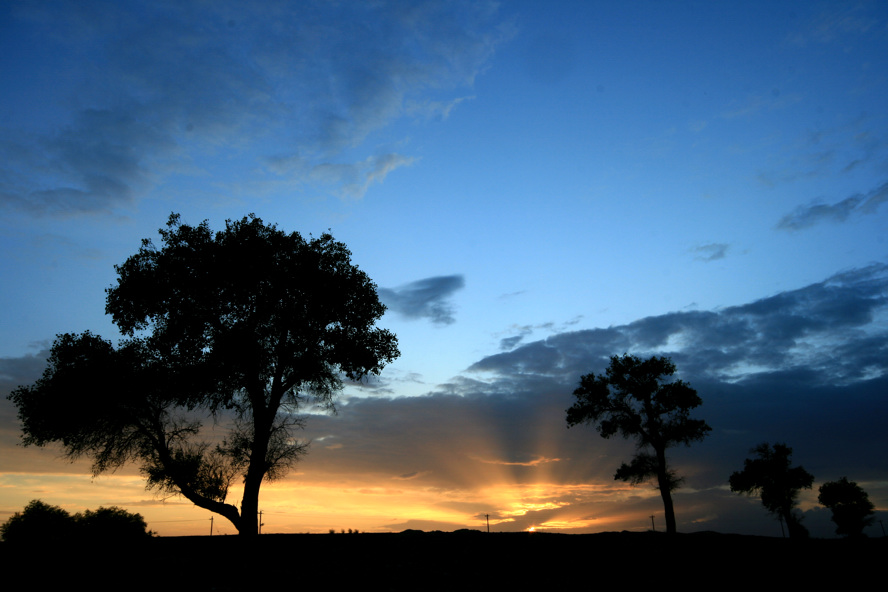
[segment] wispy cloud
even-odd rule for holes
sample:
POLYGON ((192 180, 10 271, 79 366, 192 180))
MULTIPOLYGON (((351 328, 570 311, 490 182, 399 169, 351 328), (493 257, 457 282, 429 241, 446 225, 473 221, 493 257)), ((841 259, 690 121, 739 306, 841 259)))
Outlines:
POLYGON ((45 367, 50 352, 48 347, 35 353, 13 358, 0 358, 0 390, 5 394, 21 384, 27 384, 39 377, 45 367))
POLYGON ((559 462, 564 459, 558 458, 547 458, 539 456, 529 461, 509 461, 497 459, 489 459, 473 456, 472 459, 485 464, 489 464, 507 466, 535 467, 547 463, 559 462))
POLYGON ((511 336, 500 339, 500 350, 511 350, 519 344, 523 342, 537 331, 542 331, 549 334, 555 334, 567 331, 573 326, 577 325, 582 318, 582 314, 562 323, 549 322, 539 323, 541 324, 512 325, 505 333, 517 333, 511 336))
POLYGON ((382 183, 389 173, 403 166, 410 166, 417 159, 393 153, 377 156, 372 156, 360 162, 348 163, 340 163, 324 162, 315 164, 299 156, 282 157, 278 156, 266 159, 266 165, 269 170, 295 184, 303 185, 313 183, 323 185, 338 186, 337 194, 345 198, 362 198, 373 183, 382 183))
POLYGON ((391 310, 409 318, 426 318, 437 324, 450 324, 455 322, 454 309, 450 299, 455 292, 465 286, 465 281, 463 275, 450 275, 425 278, 393 289, 381 288, 378 291, 381 301, 391 310))
POLYGON ((879 187, 865 194, 856 194, 833 204, 812 204, 798 207, 792 212, 781 218, 777 225, 777 229, 788 230, 799 230, 811 227, 822 222, 844 222, 853 214, 873 214, 884 202, 888 201, 888 181, 879 187))
POLYGON ((827 44, 851 36, 860 36, 866 34, 870 31, 879 31, 883 19, 876 8, 878 4, 867 5, 865 3, 854 5, 823 5, 826 7, 802 24, 801 28, 789 35, 788 42, 803 47, 811 43, 827 44))
POLYGON ((524 334, 521 334, 509 337, 500 339, 500 350, 511 350, 521 342, 524 338, 524 334))
POLYGON ((692 251, 695 255, 695 259, 706 262, 714 261, 725 258, 730 247, 730 245, 723 243, 710 243, 693 248, 692 251))
POLYGON ((400 480, 411 480, 416 478, 422 475, 422 473, 417 471, 414 471, 407 473, 393 477, 393 479, 400 480))
POLYGON ((474 95, 465 97, 458 97, 446 102, 442 101, 427 100, 422 102, 418 101, 409 101, 406 105, 406 112, 412 115, 422 117, 428 119, 435 119, 446 120, 454 109, 464 101, 475 99, 474 95))
MULTIPOLYGON (((133 203, 171 175, 209 171, 222 184, 226 172, 212 163, 236 161, 253 182, 277 182, 282 174, 292 183, 321 185, 342 196, 359 197, 393 171, 414 161, 410 155, 355 156, 354 151, 373 133, 421 109, 445 118, 459 102, 508 32, 498 25, 494 3, 345 3, 318 10, 310 3, 273 0, 254 5, 184 1, 175 5, 62 2, 49 8, 26 3, 14 4, 9 12, 22 47, 16 56, 32 56, 14 67, 55 75, 54 102, 30 103, 9 95, 21 112, 15 127, 0 130, 0 205, 34 213, 66 214, 109 211, 133 203), (52 50, 35 51, 48 43, 52 50)), ((21 78, 15 91, 32 92, 21 78)))
POLYGON ((767 111, 773 111, 785 109, 794 105, 801 101, 802 97, 796 94, 783 94, 777 89, 773 89, 768 95, 749 95, 742 101, 736 101, 720 116, 725 119, 730 119, 747 117, 767 111))

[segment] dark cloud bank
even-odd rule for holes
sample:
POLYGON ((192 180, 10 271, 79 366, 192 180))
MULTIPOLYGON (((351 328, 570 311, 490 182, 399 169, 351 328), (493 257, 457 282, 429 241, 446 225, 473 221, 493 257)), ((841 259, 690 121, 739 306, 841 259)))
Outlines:
MULTIPOLYGON (((542 481, 579 486, 594 482, 613 483, 613 472, 632 452, 632 442, 601 439, 591 427, 566 428, 564 414, 580 375, 604 370, 611 355, 626 353, 672 356, 682 377, 698 390, 705 404, 696 413, 714 428, 710 438, 689 448, 675 449, 670 458, 687 480, 675 498, 680 528, 779 535, 779 527, 755 501, 728 492, 727 477, 740 468, 751 447, 761 442, 785 442, 794 448, 794 460, 816 476, 815 485, 844 476, 862 483, 880 508, 888 506, 888 457, 888 265, 880 264, 837 274, 825 281, 742 305, 709 312, 680 312, 645 318, 626 325, 562 333, 483 358, 458 377, 423 397, 392 399, 356 399, 343 406, 338 417, 313 418, 308 431, 316 437, 333 435, 343 446, 331 451, 318 445, 304 465, 307 471, 341 470, 391 476, 418 473, 414 481, 445 490, 488 486, 507 475, 507 481, 522 485, 542 481)), ((659 497, 604 502, 570 491, 549 500, 561 508, 530 512, 509 527, 535 524, 572 510, 575 518, 633 511, 662 514, 659 497)), ((807 524, 816 536, 832 536, 833 530, 826 511, 814 508, 807 511, 807 524)), ((478 504, 478 513, 498 511, 478 504)))
MULTIPOLYGON (((779 527, 755 501, 729 493, 726 478, 741 467, 751 447, 761 442, 785 442, 794 448, 794 460, 816 476, 815 485, 845 476, 862 484, 882 511, 888 506, 888 430, 888 265, 878 264, 835 275, 825 281, 742 305, 709 312, 680 312, 645 318, 626 325, 559 333, 480 360, 455 379, 422 397, 386 398, 353 398, 340 404, 337 416, 312 416, 305 434, 316 442, 300 470, 306 478, 345 475, 377 484, 390 480, 392 487, 412 486, 441 491, 441 508, 459 509, 470 515, 505 516, 506 509, 483 499, 455 501, 449 493, 479 491, 507 483, 519 488, 539 483, 558 484, 541 498, 548 505, 514 518, 502 528, 517 529, 551 520, 593 520, 585 529, 646 528, 647 524, 608 522, 613 516, 662 516, 660 498, 609 491, 616 467, 634 451, 631 441, 601 439, 593 429, 583 426, 567 430, 564 415, 580 375, 604 370, 612 354, 671 355, 684 379, 697 389, 705 404, 695 413, 713 426, 712 436, 690 448, 674 449, 670 457, 676 469, 688 479, 675 498, 679 529, 779 535, 779 527)), ((3 392, 37 377, 41 366, 35 356, 0 360, 3 392)), ((458 277, 426 279, 408 293, 445 295, 462 283, 458 277)), ((808 509, 806 523, 816 536, 832 536, 833 529, 824 510, 808 509)), ((12 440, 14 414, 3 400, 4 440, 12 440)), ((425 310, 422 297, 402 296, 404 310, 425 310)))

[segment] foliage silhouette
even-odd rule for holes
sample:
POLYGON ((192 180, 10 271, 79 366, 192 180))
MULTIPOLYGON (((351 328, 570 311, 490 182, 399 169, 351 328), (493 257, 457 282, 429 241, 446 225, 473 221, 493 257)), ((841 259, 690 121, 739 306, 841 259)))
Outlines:
POLYGON ((89 510, 72 516, 61 507, 49 505, 39 500, 33 500, 20 512, 16 512, 7 522, 0 526, 0 536, 5 541, 12 544, 41 544, 77 541, 131 541, 150 537, 152 533, 147 530, 147 525, 143 517, 137 513, 131 513, 117 507, 101 507, 94 511, 89 510))
POLYGON ((352 263, 348 248, 328 234, 307 241, 297 233, 287 234, 253 216, 226 222, 226 229, 213 234, 206 223, 189 227, 174 213, 160 233, 164 245, 158 249, 146 238, 138 252, 116 268, 119 283, 108 289, 106 311, 127 338, 117 346, 91 333, 61 335, 55 340, 45 373, 34 385, 19 387, 10 394, 23 425, 23 444, 41 445, 60 441, 70 459, 86 456, 92 460, 94 474, 110 471, 130 461, 138 462, 149 486, 162 494, 181 495, 198 506, 228 518, 242 535, 257 535, 259 491, 262 481, 280 478, 306 451, 307 444, 295 440, 294 430, 302 426, 301 407, 333 409, 332 398, 346 379, 357 381, 380 370, 399 355, 396 336, 374 326, 385 310, 369 277, 352 263), (229 485, 239 475, 244 481, 240 509, 226 502, 229 485), (211 441, 205 421, 229 428, 224 441, 211 441))
POLYGON ((832 511, 832 520, 837 525, 836 533, 850 537, 858 537, 863 536, 863 530, 873 522, 875 505, 869 500, 868 494, 855 482, 848 481, 847 477, 843 477, 839 480, 825 483, 819 487, 818 501, 832 511))
POLYGON ((790 467, 792 449, 782 443, 776 443, 772 446, 767 443, 762 443, 749 451, 756 454, 757 458, 744 460, 744 470, 733 473, 729 479, 731 491, 751 495, 760 495, 762 503, 769 512, 775 515, 786 524, 791 538, 803 538, 808 536, 808 531, 801 523, 801 517, 793 512, 800 489, 811 489, 814 477, 800 466, 790 467))
POLYGON ((703 420, 689 418, 690 411, 703 403, 696 391, 683 381, 664 382, 664 378, 675 374, 675 366, 669 358, 655 356, 645 360, 625 353, 622 357, 612 356, 605 375, 590 374, 581 377, 580 385, 573 393, 577 400, 567 411, 568 427, 583 423, 594 423, 601 436, 608 439, 618 433, 625 438, 636 438, 638 451, 629 464, 623 463, 615 473, 615 478, 636 485, 655 478, 663 500, 668 534, 677 532, 671 492, 679 486, 682 480, 667 466, 666 449, 677 444, 689 445, 694 441, 702 440, 711 429, 703 420))
POLYGON ((5 542, 13 544, 41 544, 52 543, 69 540, 73 536, 75 529, 75 520, 67 511, 60 507, 50 505, 36 498, 29 503, 22 512, 15 512, 0 528, 0 536, 5 542))
POLYGON ((152 536, 152 532, 147 530, 147 524, 142 515, 137 513, 131 513, 119 507, 113 506, 109 507, 100 507, 94 511, 88 509, 81 513, 74 514, 74 518, 79 536, 95 540, 135 540, 152 536))

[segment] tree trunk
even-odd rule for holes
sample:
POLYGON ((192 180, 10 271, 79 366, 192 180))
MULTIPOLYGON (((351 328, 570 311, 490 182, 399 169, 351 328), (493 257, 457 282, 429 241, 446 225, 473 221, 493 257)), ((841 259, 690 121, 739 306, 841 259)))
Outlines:
POLYGON ((669 477, 665 454, 665 449, 658 448, 656 451, 657 461, 657 469, 658 485, 664 505, 664 510, 666 526, 666 532, 672 534, 676 534, 676 524, 674 512, 673 502, 671 497, 672 483, 669 477))
POLYGON ((257 479, 250 479, 249 473, 244 484, 244 491, 241 506, 241 516, 240 523, 238 527, 239 535, 244 536, 254 536, 258 535, 258 501, 261 478, 257 479))
POLYGON ((241 521, 238 529, 241 536, 257 536, 259 531, 258 514, 258 503, 260 488, 266 472, 266 459, 274 414, 270 414, 258 404, 254 403, 253 408, 254 418, 253 416, 254 435, 248 468, 244 478, 244 488, 241 506, 241 521))
POLYGON ((800 523, 800 518, 793 514, 791 505, 787 505, 781 510, 781 514, 786 525, 789 538, 794 539, 801 539, 808 538, 809 534, 807 529, 800 523))

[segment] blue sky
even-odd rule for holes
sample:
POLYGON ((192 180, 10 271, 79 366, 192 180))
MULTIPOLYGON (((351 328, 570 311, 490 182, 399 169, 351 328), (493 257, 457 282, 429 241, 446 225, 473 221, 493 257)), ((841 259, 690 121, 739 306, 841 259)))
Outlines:
MULTIPOLYGON (((639 527, 661 505, 649 489, 628 490, 611 479, 631 444, 600 439, 593 430, 567 429, 563 416, 581 373, 601 372, 612 353, 670 354, 705 402, 699 413, 714 427, 709 440, 676 453, 677 470, 691 474, 675 505, 680 528, 773 533, 774 525, 759 506, 724 492, 728 476, 760 441, 787 441, 818 483, 845 475, 864 484, 883 511, 888 505, 884 434, 888 363, 888 9, 883 2, 563 2, 213 2, 11 2, 0 7, 0 278, 0 376, 3 393, 38 376, 54 334, 90 330, 113 339, 117 332, 104 313, 104 289, 115 281, 114 264, 123 262, 176 211, 190 224, 206 219, 214 229, 252 212, 288 231, 319 234, 329 229, 377 284, 389 310, 380 324, 398 334, 402 356, 369 388, 345 393, 338 416, 314 418, 306 428, 315 445, 296 476, 265 494, 295 530, 362 523, 367 530, 434 524, 446 529, 477 525, 479 512, 500 515, 505 530, 547 523, 568 533, 639 527), (333 510, 319 504, 333 490, 348 491, 333 510), (595 497, 603 488, 622 503, 609 505, 595 497), (527 488, 562 488, 529 496, 527 488), (600 511, 568 502, 581 497, 600 511)), ((49 452, 17 449, 14 411, 4 399, 1 416, 0 512, 14 512, 34 497, 75 507, 115 503, 163 513, 141 488, 137 472, 89 481, 81 466, 64 466, 49 452), (78 478, 87 484, 80 498, 60 493, 78 478)), ((813 523, 832 530, 808 503, 813 523)))

